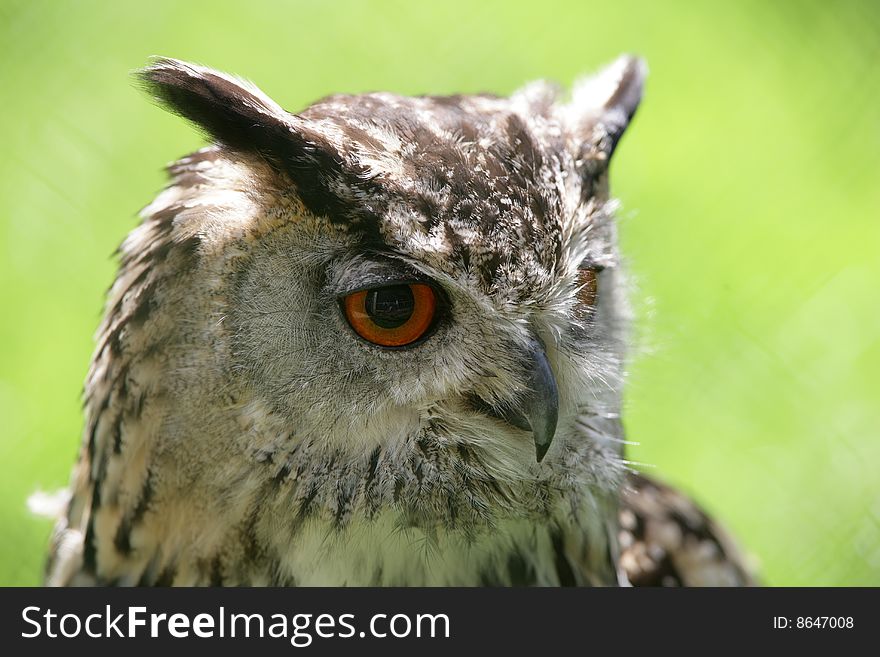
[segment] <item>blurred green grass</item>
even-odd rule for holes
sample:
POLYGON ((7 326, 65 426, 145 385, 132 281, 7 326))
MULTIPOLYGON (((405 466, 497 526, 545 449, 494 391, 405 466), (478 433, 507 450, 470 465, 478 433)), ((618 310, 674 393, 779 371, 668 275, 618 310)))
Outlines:
POLYGON ((634 280, 638 328, 625 414, 631 439, 642 442, 631 457, 695 494, 731 528, 760 563, 766 583, 780 585, 880 585, 880 179, 880 3, 872 2, 560 2, 281 2, 72 2, 1 0, 0 5, 0 394, 0 584, 37 584, 50 524, 27 513, 24 501, 32 490, 62 487, 77 451, 81 424, 79 395, 103 298, 115 270, 110 254, 163 181, 162 164, 201 145, 199 137, 181 121, 156 109, 131 86, 127 74, 154 53, 196 61, 248 76, 293 111, 324 94, 382 89, 404 93, 509 92, 528 80, 544 76, 566 83, 626 50, 646 56, 651 70, 644 105, 616 157, 611 184, 623 203, 620 231, 634 280))

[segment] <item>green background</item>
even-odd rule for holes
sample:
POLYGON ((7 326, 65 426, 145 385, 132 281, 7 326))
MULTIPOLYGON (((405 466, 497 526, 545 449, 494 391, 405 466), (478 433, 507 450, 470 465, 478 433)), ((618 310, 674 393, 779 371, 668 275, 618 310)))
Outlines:
POLYGON ((31 491, 65 485, 81 431, 80 394, 103 296, 115 273, 111 253, 163 182, 163 164, 200 146, 200 137, 181 121, 157 109, 132 87, 127 74, 154 53, 192 60, 249 77, 291 111, 329 93, 388 90, 405 93, 509 92, 532 78, 549 77, 565 84, 625 51, 644 55, 651 69, 644 104, 615 157, 611 186, 623 203, 620 220, 623 245, 634 277, 633 300, 639 319, 625 412, 635 460, 694 494, 727 523, 759 563, 766 582, 775 585, 880 585, 880 212, 880 2, 641 2, 627 1, 453 2, 67 2, 0 0, 0 482, 0 584, 37 584, 51 523, 29 515, 24 502, 31 491))

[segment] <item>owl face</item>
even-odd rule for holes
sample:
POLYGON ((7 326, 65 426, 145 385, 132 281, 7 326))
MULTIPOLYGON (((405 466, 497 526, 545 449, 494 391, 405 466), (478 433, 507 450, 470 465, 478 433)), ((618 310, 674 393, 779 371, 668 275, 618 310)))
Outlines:
POLYGON ((625 308, 621 294, 611 202, 607 192, 607 163, 638 102, 642 76, 641 63, 623 58, 577 90, 571 103, 558 102, 556 89, 539 82, 506 99, 488 96, 404 97, 387 94, 328 97, 298 114, 288 114, 254 87, 213 71, 171 60, 160 60, 141 75, 155 96, 209 134, 217 144, 182 161, 165 203, 201 208, 187 228, 200 254, 215 253, 211 291, 204 302, 213 318, 206 340, 224 355, 224 380, 218 384, 250 420, 252 439, 247 448, 259 456, 293 444, 317 454, 364 458, 378 449, 395 451, 422 440, 445 450, 475 449, 502 477, 534 477, 591 443, 598 461, 617 457, 613 433, 600 428, 618 412, 625 308))

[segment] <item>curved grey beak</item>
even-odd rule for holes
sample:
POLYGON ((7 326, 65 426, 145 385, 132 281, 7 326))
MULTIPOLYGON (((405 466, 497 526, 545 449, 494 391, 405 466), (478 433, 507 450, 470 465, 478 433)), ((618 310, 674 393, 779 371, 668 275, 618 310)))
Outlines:
POLYGON ((527 419, 532 432, 535 445, 537 462, 541 461, 549 448, 555 434, 558 418, 558 390, 554 375, 547 359, 544 346, 536 339, 527 355, 529 360, 528 390, 521 404, 521 410, 527 419))
POLYGON ((527 389, 517 407, 507 406, 493 407, 478 398, 474 400, 480 411, 499 418, 520 429, 532 432, 538 462, 542 461, 552 442, 557 427, 559 398, 555 378, 547 358, 544 345, 537 339, 533 339, 523 353, 523 366, 527 375, 526 379, 527 389))

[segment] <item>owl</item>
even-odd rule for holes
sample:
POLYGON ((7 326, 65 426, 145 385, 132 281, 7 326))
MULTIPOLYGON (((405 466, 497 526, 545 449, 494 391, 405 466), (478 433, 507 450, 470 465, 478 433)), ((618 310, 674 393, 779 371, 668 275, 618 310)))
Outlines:
POLYGON ((628 469, 620 414, 629 316, 608 179, 609 162, 640 101, 645 71, 640 59, 625 56, 576 86, 567 98, 551 83, 535 82, 510 95, 401 96, 388 93, 328 96, 298 113, 287 112, 252 84, 211 69, 171 59, 156 59, 136 77, 157 101, 201 129, 211 144, 169 166, 170 183, 142 212, 142 221, 121 244, 119 273, 111 289, 85 387, 85 429, 67 500, 52 537, 46 579, 48 585, 500 586, 531 585, 739 585, 751 583, 751 574, 728 536, 688 497, 628 469))

